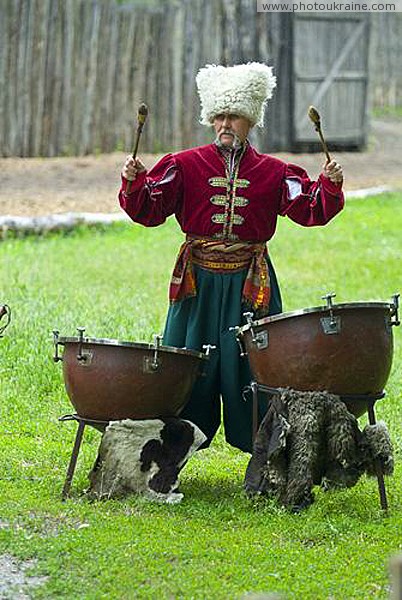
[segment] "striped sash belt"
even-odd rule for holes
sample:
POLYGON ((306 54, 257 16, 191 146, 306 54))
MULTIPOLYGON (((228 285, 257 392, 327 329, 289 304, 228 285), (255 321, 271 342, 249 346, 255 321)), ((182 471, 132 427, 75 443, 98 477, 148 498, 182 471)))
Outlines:
POLYGON ((219 273, 235 273, 247 268, 247 273, 242 294, 243 300, 250 308, 264 312, 268 308, 270 296, 270 289, 269 274, 267 262, 267 248, 264 242, 257 243, 247 242, 233 242, 217 240, 211 240, 188 236, 179 251, 171 280, 169 297, 171 302, 177 302, 189 297, 193 297, 197 295, 193 266, 195 264, 206 270, 219 273))

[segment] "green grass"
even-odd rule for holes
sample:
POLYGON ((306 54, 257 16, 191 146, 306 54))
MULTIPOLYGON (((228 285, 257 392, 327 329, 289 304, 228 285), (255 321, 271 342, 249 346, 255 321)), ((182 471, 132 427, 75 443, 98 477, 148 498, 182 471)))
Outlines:
POLYGON ((378 106, 373 108, 372 113, 375 118, 391 117, 392 118, 402 118, 402 106, 391 106, 387 105, 382 107, 378 106))
MULTIPOLYGON (((242 492, 242 482, 249 457, 227 445, 220 431, 211 448, 194 456, 180 477, 185 500, 178 506, 154 505, 140 498, 90 503, 83 494, 100 438, 96 430, 87 429, 74 480, 71 499, 62 504, 60 494, 75 433, 75 423, 58 423, 58 416, 72 411, 65 393, 60 364, 52 363, 52 329, 59 329, 62 335, 74 335, 76 326, 85 325, 88 336, 143 341, 162 330, 167 306, 167 287, 174 258, 182 237, 173 219, 164 226, 153 230, 127 224, 113 225, 108 230, 79 229, 74 234, 10 240, 0 243, 0 301, 12 305, 14 319, 0 345, 0 555, 7 552, 19 558, 37 558, 35 574, 49 576, 45 584, 30 591, 33 598, 126 599, 136 598, 235 599, 250 591, 283 592, 287 598, 307 599, 388 598, 388 557, 402 549, 401 430, 400 423, 402 346, 400 329, 394 328, 396 349, 385 401, 378 402, 377 416, 386 420, 395 446, 396 472, 387 482, 390 510, 388 518, 380 512, 376 480, 363 478, 354 489, 325 493, 317 489, 315 505, 300 515, 289 514, 271 501, 249 501, 242 492)), ((400 262, 402 251, 402 196, 391 194, 350 202, 344 212, 325 228, 304 229, 282 218, 270 251, 279 276, 286 310, 319 305, 324 292, 336 290, 338 302, 386 300, 401 287, 400 262)))

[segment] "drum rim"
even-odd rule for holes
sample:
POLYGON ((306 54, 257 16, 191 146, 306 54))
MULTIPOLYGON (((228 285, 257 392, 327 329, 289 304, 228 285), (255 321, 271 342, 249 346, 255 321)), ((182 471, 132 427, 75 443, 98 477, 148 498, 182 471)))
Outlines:
MULTIPOLYGON (((144 350, 155 351, 156 347, 152 343, 138 342, 131 342, 108 338, 100 338, 84 337, 81 341, 81 338, 75 336, 71 337, 66 336, 62 336, 57 339, 58 344, 63 345, 71 343, 80 344, 78 343, 106 346, 125 347, 144 350)), ((172 346, 160 345, 157 351, 172 353, 204 359, 209 359, 209 356, 204 353, 195 350, 184 348, 177 348, 172 346)))
MULTIPOLYGON (((330 312, 330 307, 326 306, 311 307, 303 309, 299 309, 294 311, 280 313, 275 315, 269 316, 256 320, 251 324, 246 324, 240 327, 240 332, 247 331, 251 326, 255 327, 282 320, 289 318, 298 317, 308 314, 330 312)), ((357 302, 353 303, 345 303, 333 304, 331 308, 333 312, 350 308, 354 309, 365 308, 379 308, 391 310, 392 304, 385 302, 357 302)))

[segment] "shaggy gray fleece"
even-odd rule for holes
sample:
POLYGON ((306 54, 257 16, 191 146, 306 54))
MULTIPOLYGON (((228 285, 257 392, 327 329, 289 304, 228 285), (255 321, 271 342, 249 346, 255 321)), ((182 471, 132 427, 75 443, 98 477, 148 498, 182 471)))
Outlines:
POLYGON ((314 485, 322 485, 326 489, 337 487, 352 487, 364 472, 372 476, 376 474, 376 462, 380 464, 384 474, 389 475, 393 473, 393 454, 391 441, 385 424, 381 422, 374 425, 367 425, 361 432, 356 418, 348 411, 344 402, 337 396, 324 392, 300 392, 288 389, 281 389, 272 397, 266 414, 257 433, 253 448, 253 453, 247 468, 245 479, 245 488, 248 494, 262 494, 274 497, 282 504, 295 510, 299 510, 310 505, 314 500, 312 489, 314 485))

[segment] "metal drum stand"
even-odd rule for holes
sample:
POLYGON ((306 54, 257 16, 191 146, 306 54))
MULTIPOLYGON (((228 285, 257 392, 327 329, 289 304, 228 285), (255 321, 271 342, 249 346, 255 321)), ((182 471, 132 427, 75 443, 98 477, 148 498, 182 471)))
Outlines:
MULTIPOLYGON (((377 400, 384 398, 385 391, 375 395, 341 395, 340 398, 347 406, 356 403, 364 403, 367 409, 369 425, 376 425, 376 420, 374 406, 377 400)), ((276 394, 280 393, 280 389, 268 386, 252 381, 250 387, 252 394, 253 410, 252 423, 253 430, 252 432, 254 441, 259 426, 258 405, 258 393, 266 394, 268 398, 276 394)), ((388 511, 388 504, 384 478, 381 462, 377 458, 375 465, 381 507, 384 511, 388 511)))
POLYGON ((70 490, 82 441, 85 427, 87 425, 91 426, 103 433, 108 425, 110 421, 88 419, 82 417, 77 414, 68 414, 59 418, 59 422, 76 421, 78 425, 77 431, 71 456, 68 467, 65 481, 62 492, 62 501, 65 501, 69 495, 70 490))

